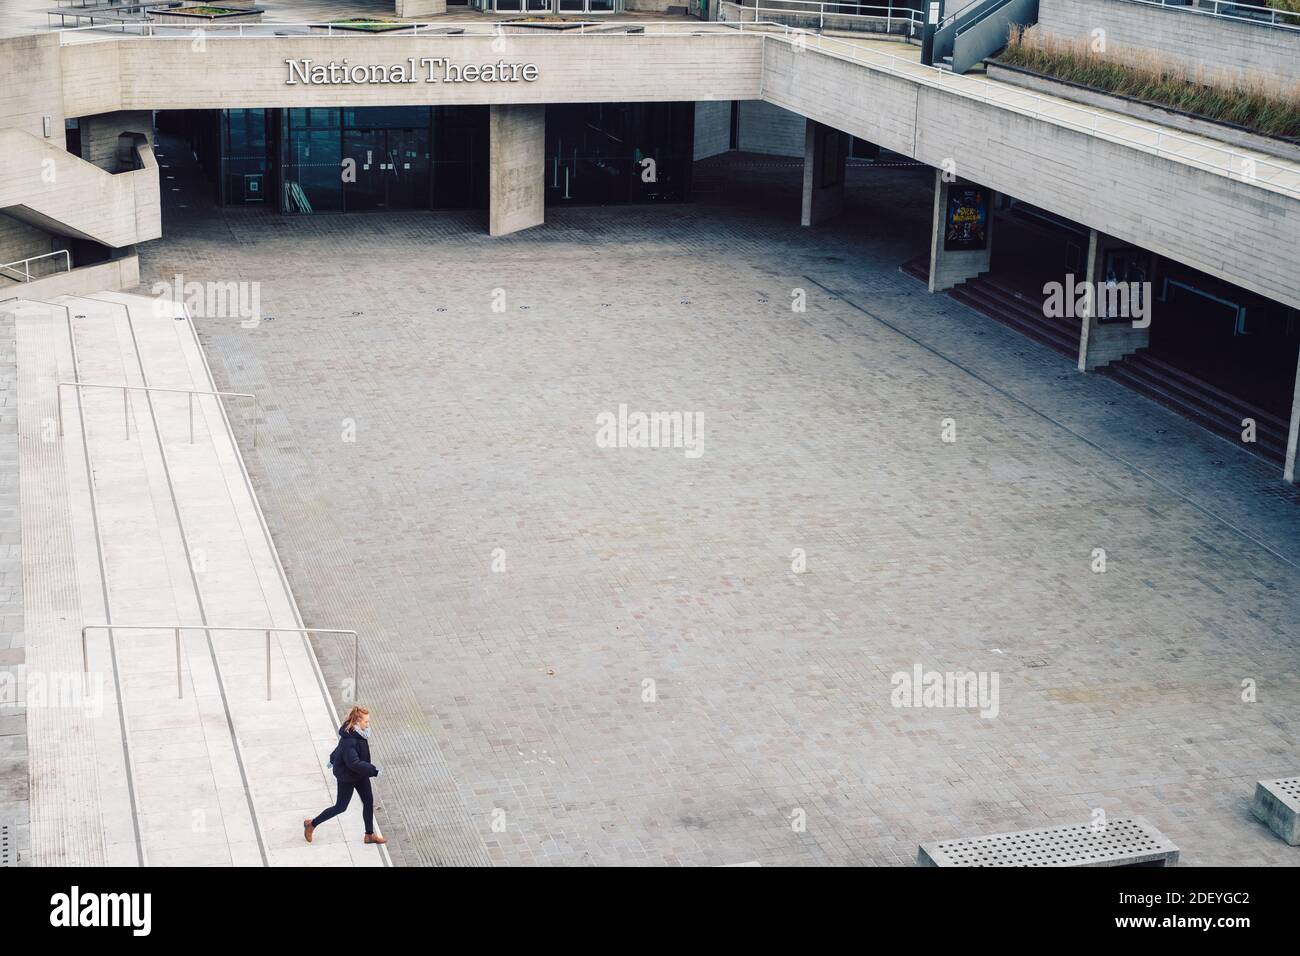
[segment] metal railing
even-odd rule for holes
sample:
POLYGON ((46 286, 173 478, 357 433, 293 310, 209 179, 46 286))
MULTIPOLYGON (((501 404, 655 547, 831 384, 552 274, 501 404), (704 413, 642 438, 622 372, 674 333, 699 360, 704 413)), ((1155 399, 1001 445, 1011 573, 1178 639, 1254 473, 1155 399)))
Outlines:
MULTIPOLYGON (((1270 182, 1261 174, 1266 171, 1300 178, 1300 164, 1285 164, 1268 160, 1260 155, 1222 146, 1209 139, 1188 136, 1157 125, 1136 122, 1115 113, 1107 113, 1015 87, 1004 86, 982 78, 964 76, 889 53, 873 50, 856 42, 829 37, 779 24, 750 24, 750 28, 767 26, 766 37, 805 50, 814 50, 874 69, 1062 126, 1116 142, 1255 185, 1300 200, 1300 187, 1270 182), (1168 144, 1180 144, 1195 152, 1214 152, 1219 162, 1169 148, 1168 144), (988 95, 989 89, 999 89, 1001 96, 988 95)), ((744 24, 726 24, 743 29, 744 24)))
MULTIPOLYGON (((128 396, 129 391, 137 391, 182 394, 189 396, 188 408, 190 443, 193 444, 195 439, 194 424, 194 396, 225 397, 232 397, 253 399, 254 404, 251 419, 254 446, 257 446, 257 419, 260 406, 256 394, 219 391, 205 391, 153 386, 131 385, 77 381, 56 383, 59 390, 65 387, 115 389, 122 389, 125 437, 128 441, 130 437, 130 414, 128 396)), ((62 404, 61 400, 56 402, 58 422, 58 435, 64 436, 64 428, 62 404)))
POLYGON ((753 12, 753 22, 782 22, 777 18, 784 17, 806 20, 816 18, 818 31, 825 31, 827 24, 827 17, 831 17, 831 27, 852 29, 856 26, 867 24, 884 24, 884 30, 871 32, 894 33, 896 29, 910 37, 919 36, 924 21, 920 11, 905 7, 858 4, 850 2, 822 2, 818 0, 738 0, 725 0, 719 11, 719 22, 727 23, 736 22, 722 17, 728 5, 753 12))
POLYGON ((11 274, 16 281, 29 282, 36 278, 41 278, 61 272, 71 271, 71 258, 68 250, 55 250, 55 251, 0 265, 0 272, 11 274), (58 256, 62 256, 64 261, 64 269, 38 276, 33 276, 31 272, 31 263, 58 256), (23 266, 20 274, 17 266, 23 266))
POLYGON ((725 34, 718 23, 686 20, 664 21, 626 21, 596 20, 565 23, 563 29, 538 23, 533 25, 503 20, 479 20, 475 21, 440 21, 402 22, 396 29, 377 31, 360 30, 325 21, 249 22, 230 24, 212 24, 197 28, 188 25, 136 22, 61 28, 57 30, 62 44, 76 39, 75 35, 94 32, 114 36, 128 35, 145 38, 194 40, 197 34, 209 39, 236 38, 258 39, 319 38, 323 36, 362 38, 429 36, 512 38, 577 36, 678 35, 725 34))
POLYGON ((208 634, 216 632, 265 633, 266 673, 266 700, 272 700, 272 634, 283 633, 299 634, 305 639, 311 634, 334 635, 348 635, 352 637, 353 651, 352 699, 357 700, 358 679, 359 638, 357 632, 349 629, 277 627, 227 626, 187 624, 117 624, 102 623, 82 625, 81 638, 84 674, 89 672, 88 632, 92 630, 104 630, 110 633, 123 630, 142 631, 173 631, 176 659, 177 699, 183 699, 183 677, 181 635, 182 631, 201 631, 208 634))
POLYGON ((1300 31, 1300 12, 1292 12, 1273 7, 1231 2, 1227 0, 1197 0, 1193 4, 1183 0, 1126 0, 1131 2, 1160 7, 1219 19, 1258 24, 1300 31))

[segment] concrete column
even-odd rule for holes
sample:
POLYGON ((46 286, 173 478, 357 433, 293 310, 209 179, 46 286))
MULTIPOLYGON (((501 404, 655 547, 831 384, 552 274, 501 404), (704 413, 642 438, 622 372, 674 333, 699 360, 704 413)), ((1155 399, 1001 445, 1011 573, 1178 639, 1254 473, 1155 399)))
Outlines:
POLYGON ((1111 317, 1116 305, 1108 295, 1099 292, 1107 282, 1107 253, 1120 252, 1126 262, 1137 262, 1141 270, 1141 279, 1132 279, 1127 275, 1115 275, 1116 282, 1142 281, 1148 284, 1142 288, 1143 306, 1149 311, 1153 304, 1151 285, 1153 277, 1154 256, 1092 228, 1085 274, 1080 281, 1094 290, 1086 315, 1081 316, 1081 323, 1078 367, 1080 371, 1090 371, 1120 359, 1149 344, 1150 334, 1148 311, 1146 326, 1134 327, 1134 310, 1137 306, 1128 293, 1117 302, 1129 310, 1118 318, 1111 317))
POLYGON ((846 167, 849 139, 848 134, 808 119, 805 124, 804 174, 801 223, 805 227, 813 226, 837 216, 843 211, 846 167))
POLYGON ((541 105, 494 105, 490 107, 489 126, 489 231, 492 236, 505 235, 544 223, 545 106, 541 105))
POLYGON ((124 133, 136 133, 144 135, 150 145, 154 144, 153 116, 151 111, 121 111, 79 118, 82 159, 110 172, 126 171, 119 153, 119 137, 124 133))
POLYGON ((1297 456, 1300 443, 1300 362, 1298 360, 1293 397, 1284 470, 1284 480, 1293 483, 1297 481, 1297 456))
POLYGON ((446 0, 395 0, 395 16, 402 18, 418 18, 446 14, 446 0))
POLYGON ((943 170, 936 169, 929 279, 929 291, 933 293, 948 289, 988 271, 990 267, 993 238, 993 213, 996 194, 992 189, 959 180, 952 182, 945 181, 943 170), (982 220, 971 219, 973 213, 982 214, 982 220), (974 200, 963 204, 962 199, 974 200))

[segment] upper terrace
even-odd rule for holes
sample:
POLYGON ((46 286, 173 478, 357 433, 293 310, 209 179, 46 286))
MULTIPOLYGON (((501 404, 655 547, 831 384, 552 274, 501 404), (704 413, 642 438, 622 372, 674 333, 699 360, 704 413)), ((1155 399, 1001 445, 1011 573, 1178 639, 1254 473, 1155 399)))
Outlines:
POLYGON ((510 28, 482 18, 438 18, 389 35, 326 31, 305 22, 243 25, 207 30, 200 44, 187 31, 155 26, 128 30, 74 29, 43 37, 40 57, 26 56, 22 81, 60 88, 62 97, 45 110, 75 117, 122 111, 322 106, 764 100, 845 132, 1027 201, 1289 305, 1300 308, 1300 279, 1294 271, 1294 250, 1300 241, 1300 164, 1102 109, 1003 85, 976 74, 962 76, 921 65, 915 46, 890 40, 827 36, 775 24, 707 23, 688 19, 607 21, 563 31, 510 28), (537 65, 536 80, 518 82, 290 84, 286 60, 383 65, 439 56, 466 63, 526 62, 537 65))

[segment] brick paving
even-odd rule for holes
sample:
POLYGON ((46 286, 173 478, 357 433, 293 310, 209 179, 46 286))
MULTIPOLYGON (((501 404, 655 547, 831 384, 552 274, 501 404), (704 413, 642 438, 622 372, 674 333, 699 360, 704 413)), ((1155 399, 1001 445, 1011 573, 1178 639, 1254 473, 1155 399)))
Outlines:
POLYGON ((30 863, 30 811, 25 694, 21 691, 24 680, 23 583, 20 521, 18 511, 17 421, 17 383, 15 357, 14 321, 12 315, 0 316, 0 867, 30 863))
MULTIPOLYGON (((798 228, 798 167, 749 163, 742 187, 720 161, 701 167, 695 204, 548 210, 545 227, 491 241, 483 213, 286 217, 249 210, 212 210, 183 176, 166 212, 165 239, 141 247, 143 280, 258 281, 266 321, 252 330, 220 317, 197 320, 220 388, 258 392, 266 414, 261 445, 243 450, 307 624, 362 631, 361 698, 373 707, 383 827, 398 863, 595 864, 911 864, 919 842, 1092 820, 1094 811, 1146 818, 1181 848, 1183 864, 1294 864, 1300 857, 1249 816, 1254 781, 1300 769, 1293 723, 1300 696, 1295 638, 1300 576, 1300 508, 1273 468, 1163 410, 897 272, 928 242, 932 174, 920 169, 854 170, 847 215, 817 231, 798 228), (892 673, 924 670, 994 672, 1000 680, 999 712, 891 706, 892 673), (597 447, 596 415, 619 408, 702 414, 703 450, 597 447), (1107 573, 1091 571, 1093 548, 1106 549, 1107 573), (957 441, 941 442, 942 420, 955 420, 957 441), (1256 681, 1257 702, 1242 702, 1242 681, 1256 681), (807 572, 792 573, 793 551, 806 552, 807 572), (790 309, 802 288, 807 312, 790 309)), ((316 645, 336 694, 351 665, 340 647, 316 645)))

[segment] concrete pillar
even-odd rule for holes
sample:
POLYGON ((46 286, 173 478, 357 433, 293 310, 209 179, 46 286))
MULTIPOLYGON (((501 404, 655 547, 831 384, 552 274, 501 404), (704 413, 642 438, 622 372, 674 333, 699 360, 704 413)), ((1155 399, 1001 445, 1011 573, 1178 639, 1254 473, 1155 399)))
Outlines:
POLYGON ((492 105, 489 111, 489 231, 492 236, 505 235, 544 223, 545 106, 541 105, 492 105))
POLYGON ((446 14, 446 0, 395 0, 395 16, 402 18, 418 18, 446 14))
POLYGON ((1298 361, 1293 396, 1293 402, 1290 419, 1287 447, 1284 470, 1284 480, 1293 483, 1297 481, 1297 456, 1300 443, 1300 361, 1298 361))
POLYGON ((153 115, 151 111, 121 111, 79 118, 82 159, 110 172, 126 171, 119 153, 119 136, 124 133, 138 133, 144 135, 150 145, 154 145, 153 115))
POLYGON ((947 182, 943 171, 936 168, 929 280, 929 291, 933 293, 948 289, 988 271, 990 267, 993 236, 993 212, 996 193, 986 187, 959 180, 947 182))
POLYGON ((808 119, 805 124, 804 172, 801 223, 805 227, 813 226, 837 216, 843 211, 846 164, 850 137, 843 132, 808 119))
POLYGON ((1086 283, 1094 291, 1089 300, 1091 304, 1081 321, 1078 367, 1080 371, 1091 371, 1123 357, 1149 344, 1150 335, 1149 320, 1153 299, 1151 288, 1154 265, 1154 255, 1093 229, 1090 233, 1089 248, 1085 274, 1075 285, 1086 283), (1142 304, 1147 310, 1145 326, 1134 327, 1134 313, 1138 306, 1130 291, 1115 302, 1103 291, 1109 277, 1108 260, 1125 274, 1112 276, 1116 282, 1127 283, 1138 281, 1146 284, 1141 288, 1142 304), (1119 314, 1115 315, 1117 305, 1121 307, 1119 314))

